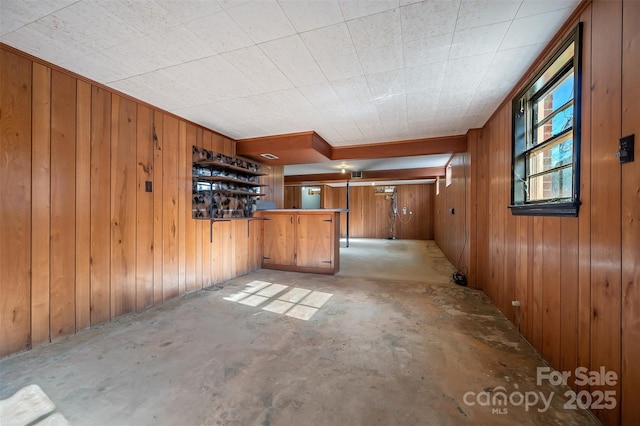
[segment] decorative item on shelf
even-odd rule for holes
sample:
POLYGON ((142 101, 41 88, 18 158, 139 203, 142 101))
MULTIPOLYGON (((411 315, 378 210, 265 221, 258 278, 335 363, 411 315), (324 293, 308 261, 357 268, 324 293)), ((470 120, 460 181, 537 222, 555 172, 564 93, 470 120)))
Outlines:
POLYGON ((260 170, 260 165, 244 159, 232 157, 194 146, 192 155, 193 163, 193 218, 212 219, 250 218, 256 210, 256 199, 262 195, 258 189, 262 186, 259 182, 260 170))

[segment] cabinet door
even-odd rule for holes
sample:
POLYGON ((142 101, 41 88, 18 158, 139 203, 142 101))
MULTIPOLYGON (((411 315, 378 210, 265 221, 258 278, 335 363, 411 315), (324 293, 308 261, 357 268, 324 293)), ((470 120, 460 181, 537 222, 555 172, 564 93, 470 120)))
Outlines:
POLYGON ((264 243, 263 264, 290 265, 295 265, 295 234, 294 215, 290 214, 277 214, 265 216, 264 225, 264 243))
POLYGON ((323 214, 319 215, 297 215, 297 266, 330 269, 334 266, 331 264, 332 255, 331 249, 332 247, 332 215, 328 214, 323 214))

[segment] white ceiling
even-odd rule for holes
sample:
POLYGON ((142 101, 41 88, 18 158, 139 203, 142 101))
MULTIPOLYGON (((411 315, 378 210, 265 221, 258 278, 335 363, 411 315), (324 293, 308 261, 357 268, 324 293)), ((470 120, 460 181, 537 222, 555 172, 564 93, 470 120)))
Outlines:
MULTIPOLYGON (((481 127, 581 0, 256 0, 0 0, 0 41, 158 107, 236 139, 314 130, 333 146, 340 146, 463 134, 470 128, 481 127)), ((325 164, 324 173, 334 165, 325 164)))

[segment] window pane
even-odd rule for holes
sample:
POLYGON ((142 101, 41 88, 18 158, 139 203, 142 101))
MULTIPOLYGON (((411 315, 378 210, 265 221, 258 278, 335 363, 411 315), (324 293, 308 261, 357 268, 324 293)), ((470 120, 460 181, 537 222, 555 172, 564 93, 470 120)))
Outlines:
POLYGON ((533 134, 533 144, 534 146, 551 138, 559 134, 568 129, 572 128, 573 124, 573 119, 574 109, 572 105, 566 109, 561 111, 542 125, 536 128, 533 134))
POLYGON ((541 148, 530 153, 528 157, 528 175, 536 174, 540 173, 569 164, 573 163, 573 143, 572 132, 569 132, 550 144, 546 145, 541 148))
POLYGON ((566 199, 570 199, 572 195, 572 167, 568 167, 563 169, 554 171, 547 174, 537 176, 529 179, 529 186, 528 201, 542 201, 546 200, 551 201, 566 199))
POLYGON ((561 107, 574 98, 574 76, 572 72, 564 76, 557 86, 536 101, 533 107, 534 109, 534 124, 540 123, 542 121, 561 107))
POLYGON ((574 60, 573 59, 575 47, 575 43, 571 43, 555 61, 547 68, 543 74, 536 82, 532 84, 530 93, 534 93, 538 91, 557 74, 560 69, 569 62, 574 60))

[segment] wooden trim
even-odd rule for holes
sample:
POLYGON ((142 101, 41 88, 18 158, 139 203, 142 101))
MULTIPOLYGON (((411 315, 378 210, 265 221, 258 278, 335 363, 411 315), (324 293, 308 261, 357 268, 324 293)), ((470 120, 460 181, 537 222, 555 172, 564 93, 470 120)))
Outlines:
POLYGON ((431 167, 429 168, 399 169, 389 170, 375 170, 362 172, 362 179, 351 179, 350 173, 331 173, 285 176, 284 181, 286 185, 329 182, 347 182, 393 180, 406 180, 435 178, 439 176, 444 176, 445 171, 445 167, 431 167))
POLYGON ((453 136, 407 140, 361 145, 356 145, 340 147, 334 147, 331 156, 331 160, 354 159, 362 159, 398 157, 450 153, 459 153, 466 152, 467 148, 467 135, 456 135, 453 136))

